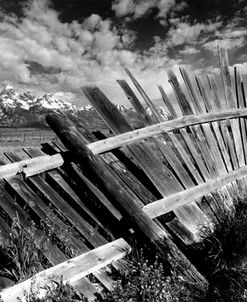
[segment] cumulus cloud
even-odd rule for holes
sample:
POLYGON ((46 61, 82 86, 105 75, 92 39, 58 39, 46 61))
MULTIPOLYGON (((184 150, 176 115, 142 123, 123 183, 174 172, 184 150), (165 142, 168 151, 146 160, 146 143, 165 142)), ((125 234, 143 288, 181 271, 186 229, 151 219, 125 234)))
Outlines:
POLYGON ((222 30, 216 32, 214 39, 209 39, 209 41, 204 44, 203 47, 207 50, 211 51, 214 53, 218 52, 217 51, 217 47, 218 45, 227 49, 228 50, 238 48, 243 46, 246 42, 247 33, 247 29, 243 27, 239 27, 234 23, 236 22, 232 22, 226 27, 222 30))
MULTIPOLYGON (((132 15, 133 19, 137 19, 143 16, 148 13, 151 9, 155 8, 158 9, 158 17, 163 18, 165 18, 168 12, 175 4, 175 0, 138 0, 115 0, 112 6, 112 10, 115 11, 116 16, 121 17, 121 16, 132 15)), ((185 6, 183 2, 183 5, 179 5, 178 8, 186 7, 185 6)))
POLYGON ((180 54, 186 55, 190 55, 195 54, 200 52, 200 50, 199 50, 194 47, 190 46, 186 46, 184 49, 179 51, 180 54))
POLYGON ((172 22, 172 26, 169 31, 168 34, 168 42, 169 46, 175 46, 182 45, 186 43, 191 44, 196 43, 198 42, 198 38, 202 35, 209 34, 214 34, 218 28, 222 25, 221 22, 217 22, 213 23, 212 22, 204 23, 196 23, 191 25, 190 23, 182 22, 178 19, 171 20, 172 22))
POLYGON ((133 65, 136 60, 136 54, 125 48, 133 42, 134 36, 132 31, 124 30, 120 34, 109 19, 103 20, 98 14, 93 14, 80 23, 77 20, 70 23, 62 23, 59 19, 59 15, 50 5, 49 1, 43 0, 34 0, 29 2, 24 9, 24 15, 21 19, 15 16, 4 16, 0 23, 0 67, 1 69, 0 80, 3 84, 8 82, 20 87, 28 84, 30 90, 40 90, 40 93, 51 91, 63 91, 63 95, 70 96, 69 92, 78 93, 82 85, 107 81, 115 82, 115 78, 122 75, 121 64, 129 65, 133 65), (39 68, 39 72, 35 71, 39 68))
MULTIPOLYGON (((21 89, 27 89, 37 94, 52 92, 61 97, 79 103, 86 100, 79 87, 84 85, 95 84, 99 86, 117 102, 127 102, 126 97, 116 83, 116 79, 126 77, 121 65, 128 66, 144 86, 153 98, 157 98, 159 94, 156 84, 162 81, 165 73, 163 67, 171 65, 174 61, 169 59, 165 50, 165 43, 157 38, 153 47, 141 55, 137 52, 132 51, 130 47, 135 39, 135 33, 125 28, 120 30, 115 27, 111 20, 107 19, 103 20, 99 15, 93 14, 81 22, 62 23, 59 19, 59 14, 50 5, 49 0, 31 0, 24 10, 23 18, 5 15, 0 21, 0 81, 2 85, 9 83, 21 89)), ((166 3, 159 1, 160 7, 165 7, 166 3)), ((140 6, 138 11, 140 15, 144 12, 140 6)), ((126 9, 123 5, 122 10, 126 9)))

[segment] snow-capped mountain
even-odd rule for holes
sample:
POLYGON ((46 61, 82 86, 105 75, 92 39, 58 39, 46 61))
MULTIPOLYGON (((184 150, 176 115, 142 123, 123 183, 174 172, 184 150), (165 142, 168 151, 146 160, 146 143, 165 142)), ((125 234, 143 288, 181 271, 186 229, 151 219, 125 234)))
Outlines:
POLYGON ((28 110, 35 106, 37 107, 51 109, 56 110, 54 109, 63 110, 78 111, 78 107, 77 106, 65 101, 60 100, 56 98, 51 94, 45 94, 44 96, 40 97, 33 97, 29 91, 22 93, 24 94, 17 93, 13 87, 8 85, 7 85, 0 94, 0 104, 6 108, 10 107, 11 108, 16 108, 18 107, 23 109, 28 110))
MULTIPOLYGON (((107 127, 96 111, 90 104, 83 107, 79 107, 71 103, 62 100, 55 97, 53 94, 49 93, 41 97, 35 97, 28 91, 19 94, 12 86, 7 85, 0 94, 0 126, 17 127, 46 127, 45 117, 49 112, 54 111, 66 112, 80 120, 83 125, 90 129, 101 129, 107 127)), ((142 126, 137 114, 133 108, 127 108, 122 105, 116 105, 118 109, 127 119, 134 128, 138 128, 142 126)), ((158 109, 162 116, 167 120, 167 114, 163 107, 158 108, 158 109)), ((148 114, 152 116, 151 110, 146 109, 148 114)))

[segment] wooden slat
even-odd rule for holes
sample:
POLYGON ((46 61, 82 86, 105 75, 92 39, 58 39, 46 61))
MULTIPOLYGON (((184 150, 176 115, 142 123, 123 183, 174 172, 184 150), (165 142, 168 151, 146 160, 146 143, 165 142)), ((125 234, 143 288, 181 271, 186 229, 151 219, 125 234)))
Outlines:
MULTIPOLYGON (((12 220, 14 217, 18 217, 20 225, 28 232, 31 230, 33 223, 30 217, 15 201, 5 190, 3 187, 0 187, 1 196, 1 202, 0 206, 8 215, 12 220)), ((42 250, 43 253, 48 260, 52 265, 55 265, 68 259, 59 249, 58 249, 56 245, 52 245, 50 240, 43 232, 36 228, 35 227, 34 234, 34 242, 37 247, 42 250)))
MULTIPOLYGON (((215 137, 214 133, 211 128, 209 123, 205 124, 201 125, 203 131, 204 132, 197 135, 200 135, 205 136, 207 142, 207 146, 209 149, 211 157, 213 161, 213 163, 209 165, 214 166, 217 168, 217 172, 220 174, 226 172, 226 167, 224 163, 223 158, 221 151, 222 146, 219 144, 223 141, 217 141, 217 137, 215 137)), ((204 106, 201 106, 205 113, 205 109, 209 112, 214 112, 215 106, 213 101, 212 103, 212 96, 211 98, 208 96, 209 92, 204 83, 201 77, 197 76, 199 77, 196 78, 198 87, 201 93, 202 99, 199 99, 200 104, 204 104, 204 106)))
POLYGON ((150 109, 154 116, 157 121, 162 122, 164 120, 163 118, 158 111, 144 90, 132 74, 125 66, 124 69, 128 75, 139 92, 150 109))
POLYGON ((182 113, 184 114, 182 115, 189 115, 193 113, 192 108, 185 95, 184 94, 176 76, 172 70, 168 70, 168 76, 169 80, 168 80, 172 87, 179 105, 182 113))
POLYGON ((47 269, 37 274, 32 278, 28 279, 21 283, 2 291, 1 294, 3 301, 8 302, 14 302, 18 297, 21 299, 25 297, 25 291, 30 294, 30 289, 39 291, 38 297, 40 298, 44 297, 47 292, 45 288, 47 286, 51 286, 53 280, 60 282, 61 275, 64 283, 68 282, 72 284, 91 273, 95 272, 116 260, 123 258, 131 249, 127 242, 122 238, 99 247, 93 250, 47 269))
MULTIPOLYGON (((69 199, 71 202, 71 200, 77 205, 80 210, 85 216, 89 218, 90 222, 95 226, 97 225, 97 229, 98 228, 104 229, 104 227, 91 211, 85 206, 78 196, 64 179, 58 172, 57 170, 52 170, 54 171, 48 171, 45 176, 49 176, 53 182, 54 183, 64 192, 69 199)), ((31 157, 35 157, 42 156, 42 153, 43 154, 41 150, 32 148, 24 149, 24 151, 31 157)))
POLYGON ((212 178, 218 176, 219 174, 216 163, 213 157, 213 155, 208 144, 206 140, 206 138, 200 126, 201 125, 196 125, 192 127, 190 127, 190 129, 199 148, 201 154, 202 154, 204 161, 209 173, 211 179, 212 178))
POLYGON ((201 114, 199 115, 192 115, 180 117, 176 119, 169 121, 164 122, 147 127, 136 130, 131 130, 131 128, 125 129, 121 132, 125 132, 127 133, 120 134, 102 141, 98 141, 90 144, 88 146, 93 153, 96 154, 102 153, 121 146, 142 140, 146 138, 161 134, 165 132, 171 131, 189 126, 227 119, 232 119, 238 117, 247 117, 247 109, 234 109, 234 110, 222 112, 201 114))
MULTIPOLYGON (((139 142, 140 143, 133 143, 127 147, 129 151, 142 168, 161 194, 163 197, 177 192, 183 190, 182 186, 174 175, 153 153, 149 146, 139 142)), ((120 112, 114 110, 114 106, 99 89, 88 87, 84 89, 91 102, 102 117, 115 134, 120 134, 118 133, 129 131, 130 127, 129 125, 120 112)), ((177 212, 175 213, 180 220, 186 227, 190 227, 192 232, 197 236, 198 234, 198 230, 196 226, 201 225, 202 221, 207 220, 207 218, 197 205, 193 204, 175 211, 177 212), (193 228, 191 228, 191 224, 193 224, 193 228)), ((156 125, 140 129, 140 131, 152 127, 156 127, 156 125)))
MULTIPOLYGON (((219 48, 218 50, 220 62, 222 79, 223 83, 226 101, 229 109, 233 109, 237 107, 237 103, 235 98, 234 97, 232 87, 230 72, 228 58, 227 54, 226 49, 219 48)), ((243 147, 242 144, 241 134, 240 133, 239 120, 235 119, 231 121, 230 120, 232 130, 233 138, 235 146, 238 163, 239 168, 245 164, 243 147)))
POLYGON ((188 266, 188 262, 174 244, 171 239, 168 233, 149 218, 130 197, 127 192, 123 190, 109 170, 105 168, 105 164, 99 156, 95 156, 86 146, 83 139, 81 140, 76 129, 71 121, 57 114, 51 114, 46 117, 46 121, 55 132, 68 149, 72 152, 86 176, 96 184, 103 192, 107 191, 108 195, 112 201, 119 205, 133 224, 133 228, 142 235, 159 254, 163 256, 169 248, 169 255, 175 259, 180 259, 179 263, 175 264, 180 266, 181 273, 186 275, 186 279, 190 280, 196 284, 200 284, 204 289, 207 284, 207 282, 195 268, 192 264, 188 266))
POLYGON ((144 211, 149 217, 154 218, 164 214, 179 207, 189 203, 195 201, 203 196, 208 194, 226 185, 231 182, 246 176, 247 172, 247 166, 244 166, 226 174, 211 180, 187 190, 184 192, 180 192, 171 196, 162 199, 147 205, 143 208, 144 211))
MULTIPOLYGON (((85 239, 86 238, 92 245, 95 240, 103 238, 102 236, 98 236, 98 232, 92 229, 88 223, 80 216, 70 206, 65 206, 67 205, 64 201, 53 189, 49 187, 41 177, 37 176, 33 176, 28 180, 32 183, 42 192, 46 198, 48 197, 50 203, 54 203, 58 208, 62 216, 66 213, 66 217, 68 216, 71 223, 82 235, 85 239), (63 208, 62 204, 65 205, 63 208)), ((71 247, 76 251, 84 252, 88 250, 88 247, 84 243, 73 236, 71 236, 70 243, 71 247)), ((112 281, 105 272, 98 272, 95 276, 107 289, 112 289, 112 281)), ((58 223, 57 228, 55 228, 55 234, 60 233, 62 229, 66 229, 66 225, 60 219, 56 218, 58 223)), ((18 156, 11 153, 6 153, 6 154, 10 160, 19 160, 18 156)), ((45 218, 42 211, 40 209, 37 211, 42 220, 45 221, 45 218)), ((48 213, 47 206, 43 206, 47 214, 46 218, 48 217, 48 213)), ((98 243, 98 245, 106 243, 106 239, 98 243)), ((23 191, 22 196, 24 192, 24 197, 27 192, 23 191)), ((43 207, 42 206, 42 203, 39 202, 39 206, 43 207)), ((53 224, 55 220, 53 217, 53 224)), ((23 182, 22 187, 23 189, 23 182)))
POLYGON ((135 109, 137 113, 141 119, 144 123, 144 124, 148 124, 151 122, 151 118, 150 117, 147 113, 145 109, 143 107, 141 103, 129 85, 125 80, 117 80, 118 83, 123 90, 127 97, 130 102, 135 109))
MULTIPOLYGON (((147 126, 154 124, 154 122, 147 114, 141 103, 139 101, 133 94, 130 88, 126 82, 121 81, 120 83, 128 98, 131 102, 133 106, 136 110, 142 120, 143 124, 147 126)), ((193 244, 193 238, 186 228, 182 225, 176 217, 172 221, 166 222, 166 226, 174 233, 184 242, 187 244, 193 244)), ((136 184, 138 183, 138 179, 131 181, 131 185, 135 185, 135 193, 138 192, 138 197, 139 195, 141 199, 146 205, 146 199, 148 202, 152 201, 153 197, 150 198, 150 194, 144 186, 141 191, 136 188, 136 184)), ((151 144, 155 144, 162 154, 167 160, 167 149, 171 153, 169 149, 164 147, 164 138, 163 140, 155 138, 152 138, 152 142, 150 141, 151 144)), ((163 99, 169 108, 171 115, 177 115, 172 105, 168 99, 166 99, 166 95, 162 87, 159 87, 161 92, 163 95, 163 99)), ((114 149, 113 152, 116 153, 122 152, 118 149, 114 149)), ((173 167, 173 159, 170 158, 169 162, 173 167)), ((131 169, 131 171, 135 171, 138 169, 131 169)), ((144 177, 142 175, 142 182, 144 177)), ((191 178, 188 176, 189 180, 191 178)), ((138 173, 140 174, 140 170, 138 173)), ((181 168, 184 169, 184 167, 181 168)))
MULTIPOLYGON (((243 97, 241 84, 242 82, 241 75, 238 68, 235 66, 234 70, 235 80, 235 88, 236 92, 237 104, 238 108, 244 108, 245 106, 243 97)), ((246 126, 246 122, 244 119, 240 118, 240 123, 242 142, 244 151, 245 159, 245 164, 247 161, 247 135, 246 126)))
POLYGON ((48 170, 51 170, 58 167, 63 165, 64 161, 61 155, 57 154, 52 156, 46 155, 38 157, 40 158, 22 160, 16 163, 0 166, 0 179, 7 177, 12 176, 19 173, 23 173, 27 177, 41 173, 48 170))
POLYGON ((222 109, 220 108, 226 109, 226 105, 224 101, 223 104, 220 101, 220 99, 217 87, 216 81, 214 75, 210 74, 208 74, 207 77, 210 89, 211 89, 212 94, 213 98, 214 108, 218 110, 219 111, 222 109))
MULTIPOLYGON (((192 181, 190 176, 182 164, 180 160, 171 148, 166 145, 166 142, 167 138, 158 138, 156 137, 151 139, 150 143, 156 146, 157 148, 168 162, 173 169, 176 173, 182 185, 186 188, 194 185, 193 181, 192 181)), ((136 97, 133 97, 133 92, 131 97, 132 103, 136 109, 137 113, 141 113, 138 115, 143 118, 143 122, 145 126, 151 125, 154 123, 147 115, 143 114, 146 113, 145 110, 139 101, 136 97)), ((130 88, 125 84, 127 83, 120 82, 123 89, 126 90, 126 94, 128 95, 132 94, 130 88)), ((162 96, 167 98, 167 97, 161 86, 161 93, 164 95, 162 96)), ((173 108, 170 103, 170 111, 173 108)), ((169 99, 168 102, 169 104, 169 99)))
POLYGON ((201 76, 197 76, 196 79, 197 84, 205 105, 207 113, 208 112, 212 112, 213 108, 213 106, 210 99, 209 98, 207 94, 205 86, 203 82, 203 80, 201 76))
POLYGON ((170 101, 166 93, 161 85, 158 85, 158 88, 161 94, 163 102, 164 102, 172 117, 173 118, 174 118, 178 117, 176 111, 175 111, 173 106, 170 101))
POLYGON ((238 167, 238 162, 235 150, 234 145, 232 141, 231 135, 228 128, 229 121, 225 120, 220 123, 220 128, 222 132, 225 143, 226 146, 230 155, 231 160, 233 167, 233 169, 237 169, 238 167))
POLYGON ((9 226, 1 216, 0 219, 0 245, 2 246, 6 245, 6 244, 10 238, 11 228, 9 226))
POLYGON ((199 184, 203 182, 203 180, 201 176, 191 159, 187 152, 185 150, 181 143, 175 134, 171 132, 169 132, 168 135, 175 147, 179 153, 181 157, 184 161, 191 174, 194 178, 195 179, 197 184, 199 184))
MULTIPOLYGON (((93 245, 99 246, 106 243, 106 239, 105 239, 86 221, 51 187, 39 176, 33 176, 28 179, 38 191, 43 195, 45 199, 49 201, 49 203, 54 204, 59 211, 61 215, 66 217, 75 228, 79 231, 81 235, 85 238, 93 245)), ((6 153, 9 159, 13 161, 20 160, 17 156, 11 153, 6 153)))
POLYGON ((205 106, 203 103, 199 102, 199 98, 197 93, 196 92, 192 83, 187 72, 184 68, 180 68, 180 72, 182 76, 186 86, 191 98, 192 103, 193 101, 194 108, 196 112, 197 113, 201 113, 207 111, 205 110, 205 106))
MULTIPOLYGON (((23 211, 23 210, 5 190, 2 186, 0 186, 1 198, 1 203, 0 205, 10 218, 12 219, 17 216, 19 220, 20 225, 28 232, 32 229, 33 223, 31 219, 28 214, 23 211)), ((57 246, 52 244, 50 239, 41 231, 36 228, 32 234, 34 241, 35 245, 40 249, 46 258, 52 265, 56 265, 64 261, 68 260, 66 256, 59 250, 57 246)), ((76 286, 79 287, 78 291, 83 292, 86 298, 91 299, 96 296, 93 295, 98 291, 94 285, 86 278, 79 280, 76 286)))
MULTIPOLYGON (((194 142, 196 142, 200 151, 199 153, 203 158, 211 177, 215 177, 227 172, 224 160, 223 161, 224 155, 221 151, 221 147, 223 141, 221 140, 218 141, 209 123, 205 123, 200 126, 189 127, 194 135, 194 142)), ((217 105, 213 99, 211 93, 203 81, 201 77, 196 77, 196 81, 201 95, 199 98, 189 80, 188 74, 184 70, 180 70, 191 97, 191 101, 194 103, 195 113, 205 113, 207 109, 208 112, 218 111, 217 105)), ((217 219, 217 200, 210 207, 210 209, 205 207, 206 213, 210 213, 212 206, 215 208, 214 215, 217 219)), ((206 172, 206 175, 203 163, 201 165, 203 169, 201 173, 205 175, 205 179, 209 178, 206 172)), ((200 202, 201 207, 203 202, 200 202)))
MULTIPOLYGON (((127 147, 129 151, 139 164, 159 191, 166 195, 170 192, 176 192, 179 187, 182 191, 182 187, 176 178, 170 170, 162 164, 162 163, 152 151, 151 147, 143 143, 137 143, 127 147)), ((98 88, 94 88, 86 87, 85 92, 92 104, 108 125, 111 130, 116 134, 124 133, 115 137, 125 136, 124 132, 132 131, 132 129, 124 117, 107 98, 98 88)), ((144 130, 150 127, 147 127, 139 130, 144 130)), ((89 143, 88 147, 91 151, 90 145, 89 143)), ((106 141, 107 140, 101 141, 99 143, 106 141)))
POLYGON ((223 85, 225 97, 225 101, 227 105, 227 108, 230 109, 236 108, 236 102, 233 95, 231 80, 229 65, 228 57, 226 49, 218 47, 218 53, 221 71, 221 74, 223 85))

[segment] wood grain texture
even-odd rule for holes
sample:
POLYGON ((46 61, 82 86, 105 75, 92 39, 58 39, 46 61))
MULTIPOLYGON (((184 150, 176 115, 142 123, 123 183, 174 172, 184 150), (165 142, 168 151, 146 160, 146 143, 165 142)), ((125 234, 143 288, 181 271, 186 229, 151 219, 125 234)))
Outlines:
POLYGON ((186 190, 185 192, 180 192, 176 194, 170 196, 154 202, 144 206, 143 210, 149 217, 154 218, 164 214, 179 207, 202 198, 203 196, 213 192, 218 189, 228 184, 237 179, 241 179, 247 175, 247 166, 244 166, 226 174, 213 179, 208 181, 207 182, 186 190))
POLYGON ((25 291, 30 294, 30 289, 32 284, 32 290, 39 290, 38 298, 44 297, 47 292, 46 286, 52 286, 52 280, 59 282, 62 275, 63 277, 63 283, 69 282, 72 285, 79 280, 88 275, 95 272, 109 264, 124 257, 131 249, 127 242, 122 238, 99 247, 93 250, 49 268, 37 274, 33 277, 8 289, 2 290, 1 295, 4 302, 13 302, 18 297, 21 299, 25 297, 25 291))
POLYGON ((127 133, 120 134, 102 141, 98 141, 90 144, 88 146, 93 153, 96 154, 102 153, 121 146, 142 140, 146 138, 161 134, 165 132, 171 131, 189 126, 228 119, 232 119, 238 117, 247 117, 247 109, 234 109, 234 110, 222 112, 212 113, 208 113, 197 115, 192 115, 180 117, 176 119, 169 121, 164 122, 143 128, 137 130, 133 130, 129 127, 124 129, 125 130, 121 132, 125 132, 127 133))

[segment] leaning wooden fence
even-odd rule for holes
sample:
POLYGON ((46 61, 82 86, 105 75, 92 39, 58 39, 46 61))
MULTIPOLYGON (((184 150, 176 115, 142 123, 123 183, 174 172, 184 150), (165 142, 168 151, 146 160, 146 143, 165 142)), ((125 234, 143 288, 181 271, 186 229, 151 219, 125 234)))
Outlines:
MULTIPOLYGON (((214 231, 215 221, 219 222, 223 214, 230 214, 234 206, 234 198, 246 192, 247 152, 246 120, 247 110, 244 86, 239 70, 234 67, 234 80, 232 84, 227 55, 225 49, 219 49, 220 68, 224 98, 220 98, 219 81, 214 75, 197 76, 193 82, 184 69, 179 69, 184 83, 180 83, 173 71, 168 71, 169 81, 174 93, 177 103, 171 102, 162 86, 158 86, 165 105, 170 115, 169 121, 165 121, 151 100, 128 69, 126 71, 138 92, 152 112, 152 116, 148 115, 146 110, 129 84, 124 80, 117 81, 130 101, 139 118, 142 128, 134 130, 129 122, 97 87, 85 87, 83 90, 99 114, 113 133, 113 137, 106 138, 100 133, 93 134, 72 122, 68 117, 56 114, 47 115, 47 122, 64 144, 58 142, 53 145, 45 144, 42 149, 48 156, 40 158, 42 151, 31 149, 25 150, 27 154, 35 159, 0 167, 0 176, 4 177, 7 192, 10 186, 36 213, 41 219, 45 221, 45 204, 40 196, 51 202, 94 248, 108 243, 94 228, 97 238, 91 238, 88 224, 75 210, 70 203, 71 185, 76 182, 97 205, 104 209, 107 219, 83 205, 84 209, 100 228, 108 222, 112 222, 110 228, 111 242, 114 242, 114 232, 118 229, 118 237, 124 237, 127 241, 129 235, 135 233, 137 238, 142 238, 150 243, 155 251, 166 258, 168 254, 176 261, 176 268, 183 277, 203 288, 207 288, 207 281, 178 248, 177 242, 188 245, 203 239, 201 229, 207 227, 214 231), (53 192, 60 182, 66 195, 53 192), (31 195, 28 186, 40 195, 31 195), (44 173, 37 177, 33 171, 44 173), (73 180, 71 184, 67 183, 72 175, 73 180), (20 169, 21 175, 14 174, 20 169)), ((97 279, 109 289, 107 276, 94 272, 97 279)), ((0 205, 11 216, 15 205, 11 200, 11 208, 6 202, 0 205)), ((52 266, 65 261, 64 256, 50 258, 52 266)), ((82 206, 82 201, 74 192, 72 196, 76 204, 82 206)), ((12 154, 6 154, 8 159, 13 162, 21 160, 12 154)), ((58 219, 56 232, 65 226, 62 220, 58 219)), ((80 241, 81 253, 89 251, 80 241)), ((74 238, 72 244, 79 246, 74 238)), ((23 226, 27 223, 22 219, 23 226)))

